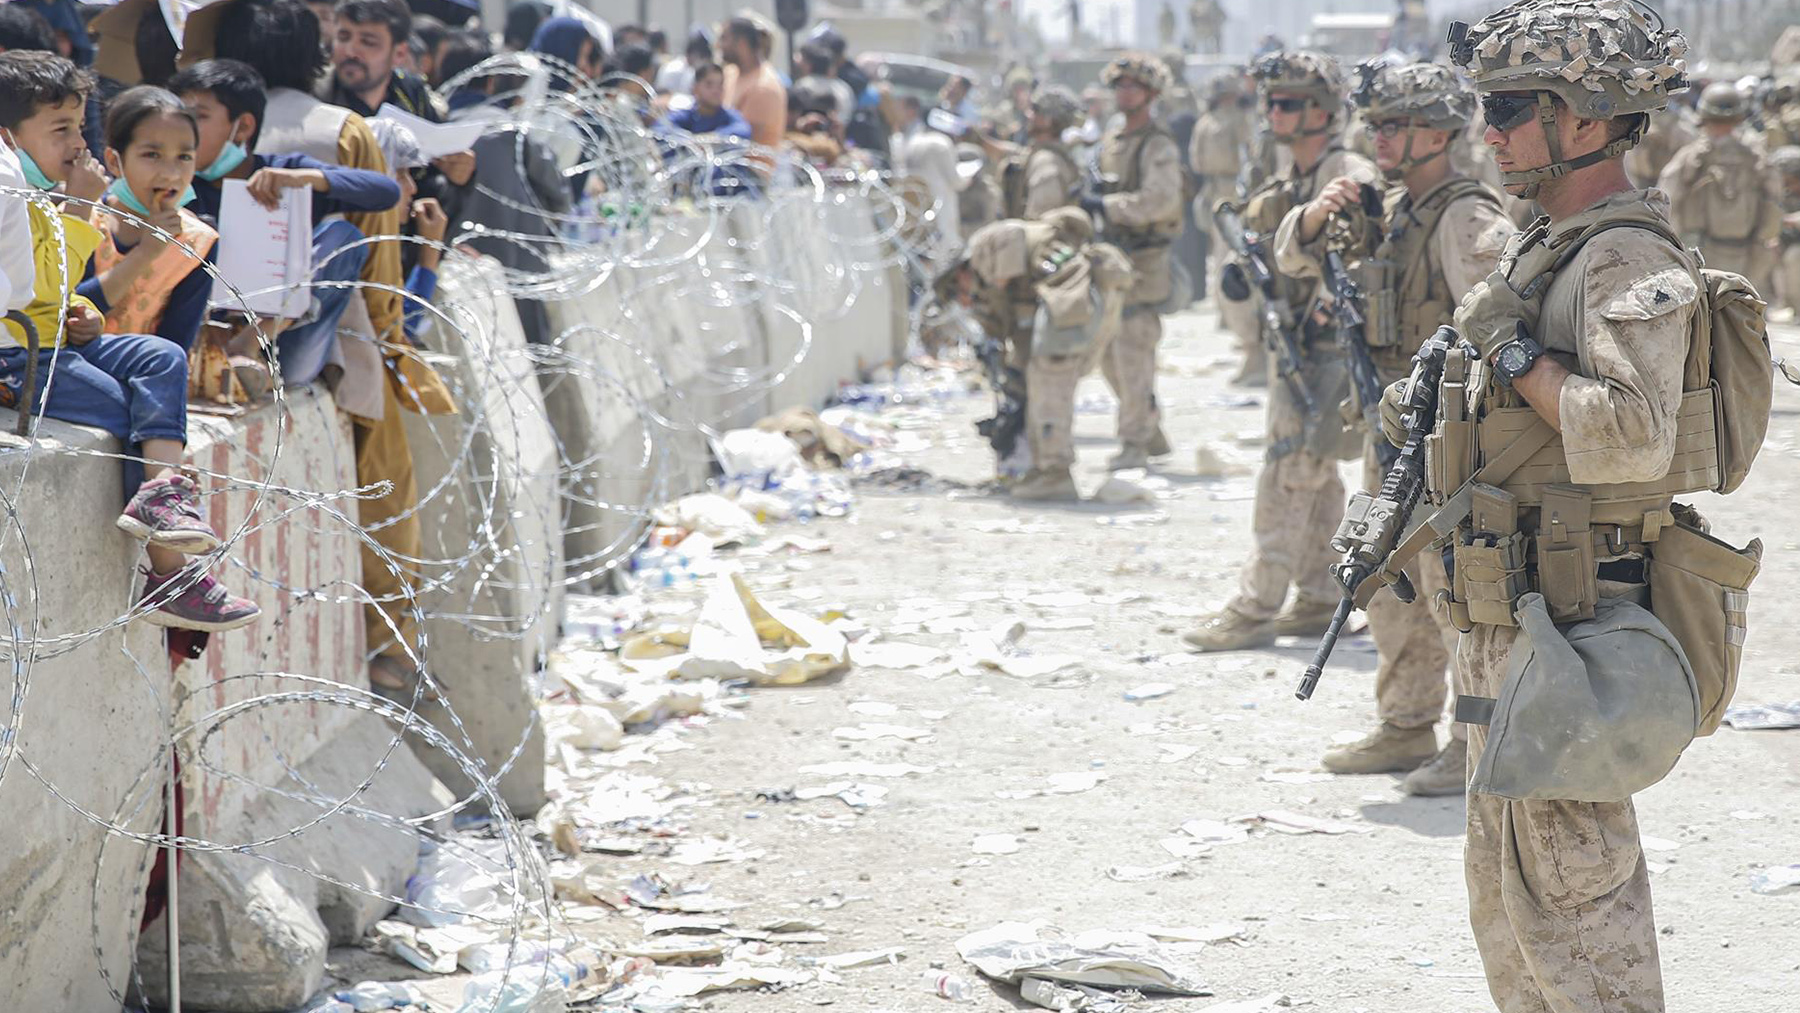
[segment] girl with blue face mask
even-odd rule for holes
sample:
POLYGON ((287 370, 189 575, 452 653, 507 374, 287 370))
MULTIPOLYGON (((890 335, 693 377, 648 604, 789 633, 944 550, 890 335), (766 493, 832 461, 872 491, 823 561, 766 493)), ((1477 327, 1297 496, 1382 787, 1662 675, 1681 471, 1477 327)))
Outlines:
POLYGON ((205 317, 212 280, 200 263, 211 256, 218 233, 183 206, 192 200, 199 131, 193 114, 176 96, 160 88, 141 85, 120 94, 108 107, 105 126, 107 169, 116 177, 106 192, 107 211, 97 212, 93 223, 103 232, 87 277, 77 289, 105 313, 108 332, 157 334, 190 349, 205 317))

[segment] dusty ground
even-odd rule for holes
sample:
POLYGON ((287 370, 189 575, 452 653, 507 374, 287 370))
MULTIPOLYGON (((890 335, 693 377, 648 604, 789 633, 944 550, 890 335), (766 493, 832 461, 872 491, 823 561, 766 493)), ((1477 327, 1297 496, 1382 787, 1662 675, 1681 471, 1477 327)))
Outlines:
MULTIPOLYGON (((832 542, 830 553, 750 564, 749 582, 769 600, 815 611, 837 604, 889 639, 956 649, 959 627, 1022 620, 1031 653, 1078 653, 1082 664, 1036 680, 857 668, 825 683, 752 691, 739 721, 718 721, 683 736, 694 748, 666 753, 646 771, 697 796, 681 818, 689 833, 734 836, 765 853, 757 859, 687 869, 650 856, 609 859, 620 881, 650 870, 746 903, 739 925, 787 914, 822 919, 829 943, 787 950, 804 955, 903 946, 899 963, 839 971, 843 982, 774 993, 714 993, 700 1002, 719 1013, 783 1013, 816 1005, 863 1011, 951 1009, 920 986, 921 971, 938 964, 977 983, 974 1010, 1018 1008, 1016 991, 991 988, 957 958, 955 940, 999 921, 1044 919, 1070 930, 1239 922, 1245 937, 1189 955, 1217 997, 1146 1002, 1144 1009, 1179 1011, 1280 993, 1321 1012, 1491 1010, 1468 927, 1461 867, 1462 801, 1407 798, 1393 776, 1302 778, 1332 741, 1371 728, 1373 651, 1366 635, 1343 643, 1314 701, 1297 703, 1291 689, 1314 645, 1286 640, 1273 650, 1206 656, 1184 654, 1178 633, 1231 592, 1249 532, 1251 474, 1261 450, 1238 438, 1261 432, 1261 397, 1226 384, 1232 368, 1208 311, 1170 318, 1160 388, 1176 453, 1161 473, 1174 485, 1165 523, 1144 523, 1151 508, 1019 506, 998 495, 860 488, 854 515, 803 529, 832 542), (1354 822, 1371 832, 1338 836, 1261 834, 1184 861, 1174 878, 1118 883, 1105 870, 1175 861, 1160 844, 1190 818, 1222 819, 1274 808, 1354 822), (884 803, 856 816, 835 799, 769 803, 755 793, 828 781, 801 766, 849 760, 915 763, 931 772, 875 782, 892 788, 884 803), (840 742, 832 730, 874 722, 929 728, 928 741, 840 742), (1045 787, 1048 774, 1102 771, 1105 781, 1080 793, 1004 800, 996 792, 1045 787), (1194 476, 1195 447, 1206 444, 1247 471, 1221 480, 1194 476), (946 603, 935 632, 895 632, 902 613, 946 603), (970 844, 982 834, 1018 834, 1015 854, 975 856, 970 844), (1154 681, 1174 684, 1169 696, 1131 703, 1125 692, 1154 681), (1026 594, 1086 594, 1087 604, 1027 605, 1026 594), (830 911, 806 902, 835 894, 858 899, 830 911)), ((1800 782, 1800 732, 1725 731, 1695 744, 1672 776, 1637 800, 1644 832, 1662 842, 1650 855, 1670 1009, 1688 1012, 1800 1009, 1800 896, 1753 895, 1747 877, 1758 866, 1800 862, 1800 810, 1789 802, 1800 782)), ((1800 389, 1782 387, 1767 449, 1748 485, 1729 499, 1700 503, 1724 537, 1766 541, 1738 703, 1800 699, 1800 628, 1791 604, 1800 588, 1792 504, 1800 499, 1800 389)), ((988 402, 971 396, 942 403, 931 447, 908 458, 933 474, 976 483, 991 475, 991 459, 970 426, 988 402)), ((1092 492, 1113 447, 1109 412, 1082 413, 1080 485, 1092 492)), ((617 939, 635 939, 634 924, 622 917, 598 927, 617 939)), ((1800 332, 1783 332, 1777 346, 1800 353, 1800 332)), ((1095 377, 1084 392, 1096 408, 1105 388, 1095 377)))

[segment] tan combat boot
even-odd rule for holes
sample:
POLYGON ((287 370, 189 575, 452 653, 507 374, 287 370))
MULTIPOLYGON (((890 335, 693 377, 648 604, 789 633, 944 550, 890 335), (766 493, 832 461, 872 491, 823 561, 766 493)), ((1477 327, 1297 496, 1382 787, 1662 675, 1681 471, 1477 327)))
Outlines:
POLYGON ((1248 618, 1230 608, 1226 608, 1203 618, 1199 627, 1183 635, 1183 641, 1199 652, 1235 651, 1272 645, 1277 635, 1271 622, 1248 618))
POLYGON ((1173 447, 1160 424, 1155 431, 1146 452, 1151 457, 1162 457, 1173 453, 1173 447))
POLYGON ((1294 602, 1286 606, 1272 621, 1278 635, 1314 638, 1323 636, 1338 606, 1338 601, 1319 601, 1296 598, 1294 602))
POLYGON ((1079 501, 1081 497, 1069 468, 1050 470, 1034 469, 1010 488, 1009 494, 1013 499, 1031 501, 1079 501))
POLYGON ((1433 727, 1429 725, 1414 729, 1406 729, 1384 722, 1377 730, 1361 740, 1329 750, 1322 759, 1322 766, 1330 772, 1340 774, 1371 774, 1415 770, 1436 756, 1438 749, 1433 727))
POLYGON ((1123 445, 1118 453, 1108 460, 1108 469, 1114 471, 1145 468, 1149 466, 1150 453, 1147 446, 1127 443, 1123 445))
POLYGON ((1452 737, 1440 752, 1428 762, 1407 775, 1401 786, 1406 793, 1421 796, 1443 796, 1464 794, 1467 784, 1467 741, 1452 737))

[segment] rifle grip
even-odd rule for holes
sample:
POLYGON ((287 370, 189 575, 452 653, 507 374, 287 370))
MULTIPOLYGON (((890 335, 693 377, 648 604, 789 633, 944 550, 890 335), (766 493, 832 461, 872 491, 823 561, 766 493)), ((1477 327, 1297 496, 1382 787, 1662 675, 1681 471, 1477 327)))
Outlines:
POLYGON ((1415 601, 1417 596, 1415 588, 1407 574, 1402 571, 1397 573, 1391 585, 1395 598, 1404 603, 1411 603, 1415 601))

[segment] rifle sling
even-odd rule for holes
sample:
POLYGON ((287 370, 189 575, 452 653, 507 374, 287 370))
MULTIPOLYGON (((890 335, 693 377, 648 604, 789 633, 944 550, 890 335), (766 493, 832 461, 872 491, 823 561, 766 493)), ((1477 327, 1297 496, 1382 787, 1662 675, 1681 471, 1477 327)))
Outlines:
POLYGON ((1375 575, 1379 580, 1364 580, 1357 588, 1354 604, 1363 609, 1381 587, 1389 584, 1412 558, 1429 546, 1447 540, 1470 514, 1472 506, 1472 487, 1477 484, 1500 485, 1539 450, 1550 442, 1557 434, 1540 415, 1529 428, 1472 476, 1438 508, 1402 540, 1375 575))

